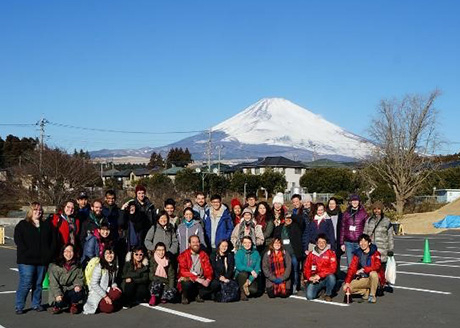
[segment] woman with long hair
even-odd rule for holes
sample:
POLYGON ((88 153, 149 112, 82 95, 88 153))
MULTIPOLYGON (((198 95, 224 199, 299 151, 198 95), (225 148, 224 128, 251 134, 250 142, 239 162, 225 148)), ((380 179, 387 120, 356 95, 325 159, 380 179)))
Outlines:
POLYGON ((194 219, 194 212, 192 208, 188 207, 183 210, 183 215, 184 219, 182 223, 180 223, 177 229, 176 233, 179 246, 179 254, 186 250, 188 247, 188 238, 193 235, 197 235, 200 239, 203 249, 206 249, 204 234, 203 228, 199 221, 194 219))
POLYGON ((214 286, 213 289, 218 291, 215 296, 215 301, 226 302, 237 300, 239 286, 233 279, 235 271, 235 261, 234 254, 231 250, 229 241, 224 239, 217 245, 217 251, 210 259, 214 274, 214 278, 210 284, 214 286))
POLYGON ((45 310, 41 304, 42 298, 42 284, 47 268, 53 257, 55 250, 56 239, 49 221, 43 220, 43 210, 40 203, 33 201, 28 210, 25 219, 20 221, 16 226, 14 232, 14 240, 17 247, 17 261, 19 273, 19 280, 15 304, 16 314, 23 314, 26 301, 29 290, 32 290, 32 309, 39 311, 45 310))
POLYGON ((156 306, 159 302, 164 303, 173 301, 178 291, 174 288, 175 282, 175 269, 166 253, 166 246, 164 243, 160 242, 156 244, 150 260, 149 278, 151 282, 150 289, 150 297, 149 306, 156 306))
POLYGON ((110 226, 108 220, 104 219, 100 224, 99 228, 96 228, 93 233, 88 234, 85 241, 84 246, 83 253, 81 261, 83 268, 84 268, 90 259, 94 257, 100 257, 104 249, 108 247, 112 247, 114 243, 112 238, 110 226))
POLYGON ((92 272, 89 284, 89 292, 87 301, 84 306, 84 314, 94 314, 98 310, 104 313, 111 313, 119 308, 118 302, 122 295, 122 293, 116 282, 118 270, 116 255, 113 248, 105 248, 98 262, 95 266, 92 272))
POLYGON ((80 303, 83 299, 85 295, 83 286, 84 284, 84 277, 82 269, 79 263, 77 253, 74 245, 69 243, 62 247, 58 260, 54 263, 50 264, 49 271, 49 305, 54 304, 52 311, 53 314, 61 313, 65 308, 69 308, 70 314, 76 314, 80 312, 80 303))
POLYGON ((263 272, 266 278, 266 287, 267 293, 270 298, 279 297, 288 297, 290 293, 291 285, 290 277, 292 268, 291 257, 283 248, 281 239, 275 237, 270 244, 267 252, 263 255, 262 266, 263 272))
POLYGON ((75 202, 72 200, 67 200, 63 205, 58 213, 53 215, 52 220, 51 219, 52 224, 58 232, 57 249, 56 251, 59 251, 63 245, 70 243, 76 246, 77 249, 80 249, 80 222, 77 216, 75 216, 75 202))
POLYGON ((149 297, 148 287, 149 283, 149 260, 143 247, 137 245, 132 251, 127 253, 122 273, 122 279, 121 288, 123 292, 125 306, 131 307, 139 303, 146 302, 149 297))
POLYGON ((335 237, 333 224, 325 209, 324 203, 317 203, 315 207, 315 213, 313 218, 310 222, 306 227, 304 231, 302 239, 303 250, 307 256, 310 251, 312 251, 316 244, 316 239, 319 234, 325 234, 331 249, 335 252, 336 246, 335 237))
POLYGON ((146 248, 150 251, 154 251, 156 245, 159 241, 165 244, 168 255, 171 259, 175 258, 178 252, 179 247, 175 229, 173 225, 169 221, 169 216, 166 211, 162 210, 159 214, 159 217, 156 224, 153 225, 148 231, 144 241, 146 248))
POLYGON ((270 208, 267 202, 262 201, 258 203, 256 209, 255 213, 255 217, 256 223, 262 227, 262 231, 264 236, 264 246, 258 247, 259 252, 263 252, 265 247, 268 247, 272 240, 274 229, 274 225, 273 216, 270 208))

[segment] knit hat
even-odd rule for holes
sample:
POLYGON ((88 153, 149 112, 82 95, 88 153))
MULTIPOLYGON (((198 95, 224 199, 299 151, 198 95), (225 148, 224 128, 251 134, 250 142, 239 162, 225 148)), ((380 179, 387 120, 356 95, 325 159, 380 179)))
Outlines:
POLYGON ((273 201, 272 202, 273 204, 276 203, 284 204, 284 197, 283 193, 280 192, 278 193, 273 197, 273 201))
POLYGON ((384 205, 381 201, 377 201, 373 203, 372 206, 372 210, 376 209, 377 208, 381 209, 383 212, 384 206, 384 205))
POLYGON ((135 189, 135 191, 136 195, 139 191, 144 191, 146 194, 146 189, 145 187, 141 185, 137 185, 135 189))
POLYGON ((302 195, 304 196, 303 199, 304 202, 308 201, 312 202, 313 200, 311 194, 307 193, 308 194, 302 195))
POLYGON ((252 218, 253 216, 253 212, 250 208, 246 207, 242 212, 241 216, 244 217, 245 212, 246 213, 250 213, 252 218))
POLYGON ((241 203, 237 198, 233 198, 231 201, 231 206, 232 210, 235 206, 239 205, 237 206, 241 206, 239 207, 242 208, 242 204, 241 203))
POLYGON ((349 199, 350 201, 354 201, 355 200, 359 201, 361 200, 359 196, 360 195, 354 194, 352 194, 349 199))

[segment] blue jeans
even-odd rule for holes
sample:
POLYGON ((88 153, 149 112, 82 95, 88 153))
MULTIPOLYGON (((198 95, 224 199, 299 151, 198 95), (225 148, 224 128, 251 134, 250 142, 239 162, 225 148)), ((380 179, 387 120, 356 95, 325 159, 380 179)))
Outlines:
POLYGON ((41 305, 42 297, 42 285, 43 281, 46 271, 46 266, 38 265, 34 265, 18 264, 19 275, 19 279, 18 288, 16 294, 16 299, 15 306, 16 310, 23 310, 25 306, 26 299, 30 289, 32 289, 32 302, 31 304, 32 308, 36 308, 41 305))
POLYGON ((336 282, 336 279, 334 274, 330 274, 325 278, 314 284, 309 282, 306 291, 306 296, 308 300, 312 300, 316 298, 317 298, 318 293, 321 289, 325 287, 326 289, 326 294, 327 296, 331 296, 334 290, 336 282))
MULTIPOLYGON (((359 248, 359 244, 356 242, 349 242, 345 241, 344 244, 346 249, 345 250, 346 255, 347 259, 347 268, 349 267, 353 258, 353 252, 357 249, 359 248)), ((337 264, 340 265, 340 263, 337 264)))
POLYGON ((293 288, 294 286, 298 287, 299 285, 299 263, 295 255, 291 255, 292 270, 293 282, 293 288))

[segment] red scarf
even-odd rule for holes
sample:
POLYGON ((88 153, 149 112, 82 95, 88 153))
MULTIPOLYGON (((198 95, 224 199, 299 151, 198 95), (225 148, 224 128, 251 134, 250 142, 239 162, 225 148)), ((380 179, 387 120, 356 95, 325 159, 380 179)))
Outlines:
MULTIPOLYGON (((272 251, 270 254, 269 261, 270 267, 276 278, 280 278, 282 279, 285 272, 286 267, 285 269, 284 255, 283 251, 277 251, 279 252, 272 251)), ((285 295, 286 293, 286 282, 284 281, 280 284, 273 284, 273 287, 274 295, 281 295, 279 294, 285 295)))
POLYGON ((257 215, 256 220, 257 224, 261 225, 262 226, 262 230, 265 231, 267 225, 266 220, 266 215, 257 215))

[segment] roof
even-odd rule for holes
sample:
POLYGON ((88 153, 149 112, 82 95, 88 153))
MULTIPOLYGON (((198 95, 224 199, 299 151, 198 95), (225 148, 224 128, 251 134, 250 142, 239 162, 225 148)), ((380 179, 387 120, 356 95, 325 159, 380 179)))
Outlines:
POLYGON ((248 168, 267 167, 271 167, 294 168, 305 168, 305 165, 298 161, 294 161, 289 159, 282 156, 278 156, 274 157, 266 157, 258 160, 254 162, 246 163, 242 163, 233 167, 244 168, 248 168))
POLYGON ((114 176, 119 172, 120 172, 119 170, 115 169, 110 169, 108 170, 103 172, 102 176, 105 177, 110 177, 114 176))
POLYGON ((146 168, 137 168, 132 170, 133 174, 137 176, 142 176, 149 175, 151 174, 151 170, 146 168))
POLYGON ((338 162, 328 159, 319 159, 314 161, 305 163, 305 166, 308 168, 348 168, 350 167, 340 162, 338 162))
POLYGON ((177 175, 177 173, 185 169, 182 167, 174 167, 174 166, 170 168, 162 171, 161 173, 167 175, 177 175))

